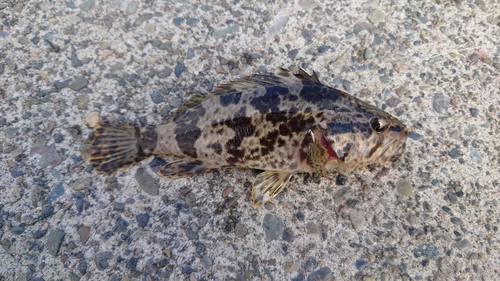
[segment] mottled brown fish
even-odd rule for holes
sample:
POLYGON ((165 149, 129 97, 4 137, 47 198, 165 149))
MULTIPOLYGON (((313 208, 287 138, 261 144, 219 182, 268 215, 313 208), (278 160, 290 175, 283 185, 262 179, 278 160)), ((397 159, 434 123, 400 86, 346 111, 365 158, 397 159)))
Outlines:
POLYGON ((159 175, 174 178, 225 168, 244 168, 265 170, 256 177, 252 192, 254 205, 262 204, 282 191, 293 174, 302 172, 315 173, 329 178, 328 171, 337 169, 340 173, 346 173, 357 167, 378 163, 385 164, 393 157, 403 153, 408 132, 406 127, 395 117, 342 91, 321 84, 316 74, 309 75, 300 68, 297 74, 280 68, 280 74, 256 74, 221 85, 209 94, 196 96, 187 102, 167 123, 155 126, 102 122, 95 127, 89 161, 97 172, 111 172, 121 167, 141 160, 151 155, 170 155, 178 157, 177 161, 163 166, 159 171, 159 175))

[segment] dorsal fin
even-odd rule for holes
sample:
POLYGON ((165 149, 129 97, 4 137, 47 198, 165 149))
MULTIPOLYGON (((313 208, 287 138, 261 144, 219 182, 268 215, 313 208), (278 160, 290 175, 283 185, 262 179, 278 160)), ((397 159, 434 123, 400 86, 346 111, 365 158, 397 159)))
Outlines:
POLYGON ((206 100, 211 98, 215 95, 211 94, 195 94, 187 101, 171 116, 171 120, 173 120, 184 113, 189 109, 192 108, 206 100))
POLYGON ((320 82, 318 77, 316 73, 313 71, 312 75, 310 75, 301 68, 299 66, 298 71, 299 71, 295 76, 301 79, 313 82, 320 82))
POLYGON ((206 100, 218 95, 222 95, 236 92, 253 91, 265 87, 280 85, 287 85, 297 83, 297 79, 313 82, 319 82, 317 74, 313 71, 312 75, 307 74, 303 69, 299 68, 299 72, 295 74, 291 71, 283 68, 279 68, 280 72, 277 74, 256 74, 239 78, 229 82, 220 85, 209 94, 199 94, 195 95, 182 105, 172 116, 172 120, 183 114, 189 109, 194 107, 206 100))

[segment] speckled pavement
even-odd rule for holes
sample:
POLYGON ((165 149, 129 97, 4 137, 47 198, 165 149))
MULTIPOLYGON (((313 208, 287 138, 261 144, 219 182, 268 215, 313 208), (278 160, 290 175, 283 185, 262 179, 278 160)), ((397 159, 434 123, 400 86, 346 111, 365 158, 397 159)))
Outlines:
POLYGON ((316 0, 260 1, 134 0, 43 1, 5 0, 0 5, 0 280, 391 280, 497 280, 500 266, 499 212, 500 162, 500 2, 495 0, 415 1, 330 1, 316 0), (168 159, 152 158, 107 176, 92 173, 87 161, 87 139, 98 117, 160 124, 195 93, 207 93, 218 84, 255 72, 276 72, 278 67, 296 69, 297 65, 309 72, 316 71, 324 84, 338 87, 399 117, 411 130, 404 155, 387 167, 373 166, 340 177, 334 182, 305 175, 295 176, 287 189, 274 200, 256 209, 251 204, 248 191, 256 173, 244 170, 225 170, 177 180, 160 179, 155 172, 168 159))

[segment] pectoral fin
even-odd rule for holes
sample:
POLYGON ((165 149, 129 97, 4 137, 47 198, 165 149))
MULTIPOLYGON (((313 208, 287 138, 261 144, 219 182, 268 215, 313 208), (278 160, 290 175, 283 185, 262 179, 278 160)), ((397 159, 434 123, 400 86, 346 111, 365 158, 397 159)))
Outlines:
POLYGON ((273 198, 281 192, 284 188, 290 179, 292 174, 291 173, 270 171, 266 171, 259 174, 256 179, 253 186, 252 193, 253 202, 254 206, 260 205, 268 201, 273 198))
POLYGON ((198 161, 191 161, 191 162, 183 160, 179 160, 179 161, 167 164, 161 167, 158 173, 160 176, 164 176, 170 178, 175 178, 188 176, 208 171, 214 170, 215 168, 205 166, 202 162, 198 161))
POLYGON ((331 179, 325 167, 326 161, 327 161, 328 153, 327 148, 315 142, 310 144, 309 149, 307 154, 308 162, 311 166, 312 167, 314 172, 320 176, 330 179, 331 179))

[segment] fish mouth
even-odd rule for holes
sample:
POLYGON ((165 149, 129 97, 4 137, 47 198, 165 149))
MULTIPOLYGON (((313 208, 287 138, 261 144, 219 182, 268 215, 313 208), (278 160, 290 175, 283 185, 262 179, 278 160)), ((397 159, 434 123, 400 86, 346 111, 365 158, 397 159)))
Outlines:
POLYGON ((395 159, 402 155, 406 147, 406 140, 408 133, 405 129, 403 133, 396 137, 391 141, 387 143, 383 146, 380 154, 381 156, 380 162, 385 165, 386 164, 391 160, 395 159))

